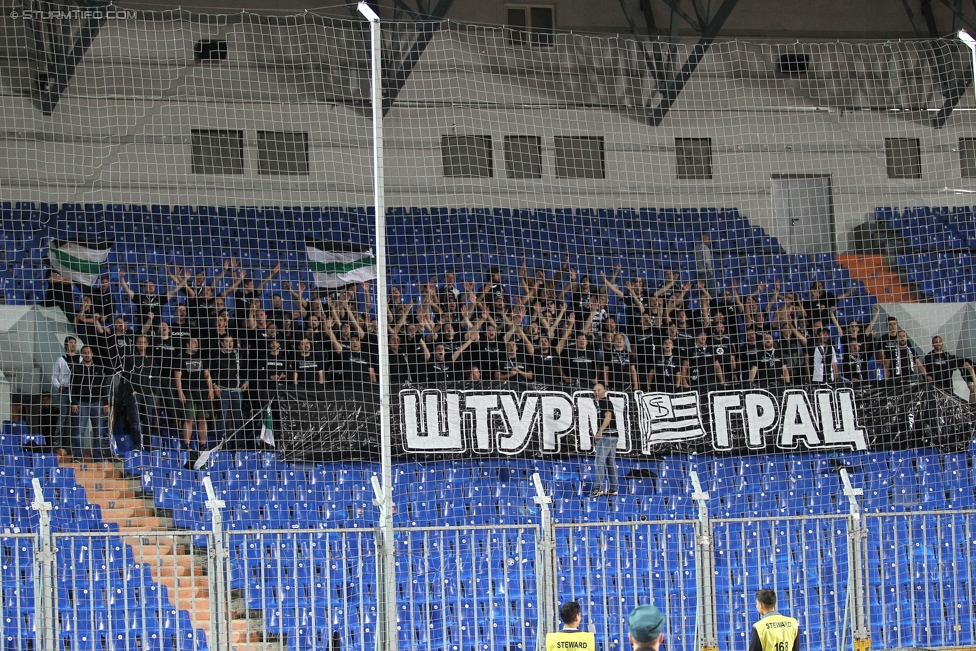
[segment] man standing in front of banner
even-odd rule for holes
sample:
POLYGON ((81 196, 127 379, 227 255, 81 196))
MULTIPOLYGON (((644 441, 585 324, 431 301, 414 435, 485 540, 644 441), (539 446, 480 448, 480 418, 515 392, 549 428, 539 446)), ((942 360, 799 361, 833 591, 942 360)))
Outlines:
POLYGON ((563 625, 560 631, 546 634, 546 651, 596 651, 595 637, 593 633, 581 631, 579 627, 582 619, 580 604, 574 600, 562 605, 559 610, 559 615, 563 625))
POLYGON ((613 496, 618 495, 618 480, 615 459, 618 435, 618 427, 612 402, 607 396, 606 387, 601 383, 597 383, 594 388, 594 395, 596 402, 598 428, 594 436, 595 444, 595 478, 588 497, 613 496), (604 475, 609 477, 609 485, 608 490, 604 490, 604 475))
POLYGON ((777 599, 775 591, 771 589, 761 589, 756 592, 756 607, 760 615, 760 619, 753 627, 748 651, 799 651, 799 634, 798 619, 781 615, 777 610, 777 599))

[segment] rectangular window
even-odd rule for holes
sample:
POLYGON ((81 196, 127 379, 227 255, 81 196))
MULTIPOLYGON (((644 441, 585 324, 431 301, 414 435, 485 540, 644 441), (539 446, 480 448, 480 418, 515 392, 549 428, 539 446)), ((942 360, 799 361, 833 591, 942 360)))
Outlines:
POLYGON ((554 43, 554 32, 555 28, 554 9, 553 5, 506 5, 506 24, 509 28, 508 35, 509 43, 515 46, 551 47, 554 43))
POLYGON ((192 174, 243 174, 243 131, 237 130, 213 130, 193 129, 191 133, 192 155, 192 174))
POLYGON ((442 156, 444 175, 448 177, 472 177, 489 178, 493 177, 493 157, 491 136, 465 135, 467 136, 442 136, 442 156))
POLYGON ((959 138, 959 153, 961 173, 962 178, 976 178, 976 138, 959 138))
POLYGON ((541 138, 534 136, 506 136, 504 141, 505 147, 505 162, 507 179, 538 179, 542 178, 541 138))
POLYGON ((560 178, 594 178, 601 179, 605 178, 605 160, 604 137, 570 136, 557 136, 555 140, 556 176, 560 178))
POLYGON ((712 151, 710 138, 675 138, 676 168, 677 179, 712 179, 712 151))
POLYGON ((309 175, 308 135, 306 132, 282 132, 258 131, 258 170, 260 175, 309 175))
POLYGON ((920 141, 916 138, 885 138, 886 166, 889 179, 922 179, 920 148, 920 141))

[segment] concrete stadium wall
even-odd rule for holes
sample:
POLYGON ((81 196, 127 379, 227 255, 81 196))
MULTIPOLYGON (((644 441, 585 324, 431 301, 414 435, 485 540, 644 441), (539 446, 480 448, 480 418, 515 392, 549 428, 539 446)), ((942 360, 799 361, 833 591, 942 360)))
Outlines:
MULTIPOLYGON (((875 206, 971 205, 976 179, 961 178, 958 139, 976 136, 976 105, 971 85, 943 129, 930 127, 931 117, 944 100, 920 62, 918 47, 905 45, 867 55, 846 46, 796 44, 796 49, 813 52, 811 79, 802 81, 773 73, 782 42, 715 44, 661 126, 650 127, 637 117, 642 109, 656 106, 659 96, 646 74, 632 68, 639 56, 628 43, 614 39, 586 40, 567 34, 553 52, 514 52, 497 32, 466 28, 441 32, 432 42, 385 121, 387 206, 592 207, 736 207, 754 224, 777 232, 770 178, 778 174, 831 175, 837 240, 823 243, 824 250, 848 251, 851 230, 872 216, 875 206), (492 135, 495 177, 488 179, 446 178, 441 164, 442 135, 492 135), (564 179, 555 177, 554 136, 604 136, 606 152, 606 179, 564 179), (506 135, 537 135, 543 144, 543 178, 536 180, 505 179, 503 142, 506 135), (711 137, 713 149, 713 179, 690 181, 676 180, 674 138, 711 137), (894 180, 887 178, 884 144, 887 137, 919 138, 922 152, 922 179, 894 180), (884 104, 888 110, 848 110, 839 105, 847 98, 859 105, 884 104), (566 77, 559 83, 544 80, 547 73, 566 77), (874 65, 875 73, 850 71, 874 65)), ((225 205, 371 205, 371 122, 356 105, 368 92, 360 34, 315 26, 294 30, 262 25, 172 22, 110 26, 100 35, 52 117, 42 116, 25 97, 0 97, 4 128, 0 145, 0 184, 4 200, 225 205), (243 175, 190 175, 190 129, 242 129, 246 139, 243 175), (262 176, 257 173, 256 142, 258 130, 295 130, 309 133, 311 174, 302 177, 262 176), (192 64, 192 44, 197 38, 227 37, 231 51, 227 64, 192 64), (324 72, 302 73, 308 60, 329 68, 324 72)), ((27 83, 18 76, 18 49, 12 48, 6 74, 10 83, 27 83)), ((688 52, 689 43, 680 43, 678 55, 688 52)))

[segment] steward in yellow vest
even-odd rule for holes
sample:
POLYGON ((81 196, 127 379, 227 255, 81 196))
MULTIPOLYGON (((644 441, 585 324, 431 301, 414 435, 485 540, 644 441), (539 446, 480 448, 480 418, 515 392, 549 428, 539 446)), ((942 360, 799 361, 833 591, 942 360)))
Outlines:
POLYGON ((757 609, 761 616, 760 620, 754 624, 749 647, 749 651, 799 651, 799 627, 797 619, 779 614, 776 608, 776 598, 775 591, 768 589, 761 589, 756 592, 756 603, 757 609))
POLYGON ((582 619, 580 606, 577 602, 573 601, 562 605, 559 612, 563 627, 559 632, 548 633, 546 637, 546 651, 596 651, 595 637, 593 633, 581 631, 579 627, 582 619))

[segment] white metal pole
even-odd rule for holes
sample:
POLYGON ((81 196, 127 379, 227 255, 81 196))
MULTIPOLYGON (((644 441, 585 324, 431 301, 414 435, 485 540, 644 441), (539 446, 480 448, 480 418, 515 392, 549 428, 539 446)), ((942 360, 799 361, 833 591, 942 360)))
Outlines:
POLYGON ((371 42, 371 97, 373 120, 373 168, 377 277, 377 324, 379 363, 379 384, 382 496, 380 502, 382 553, 382 591, 384 604, 382 633, 377 640, 377 648, 386 651, 395 650, 397 645, 392 490, 391 427, 389 355, 387 324, 387 272, 385 203, 384 186, 381 32, 380 16, 365 2, 359 2, 358 11, 370 22, 371 42))

